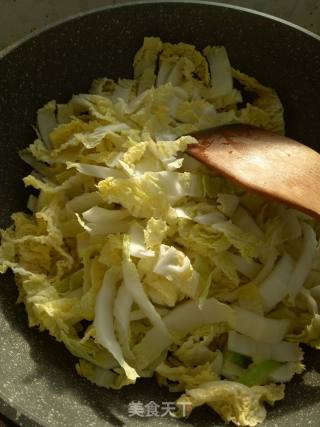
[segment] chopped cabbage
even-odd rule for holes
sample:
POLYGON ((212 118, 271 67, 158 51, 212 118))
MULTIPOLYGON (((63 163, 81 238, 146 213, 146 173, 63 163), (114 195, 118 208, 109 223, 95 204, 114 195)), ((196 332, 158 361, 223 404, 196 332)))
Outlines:
POLYGON ((118 362, 125 372, 129 380, 134 382, 139 375, 136 372, 124 359, 121 348, 116 338, 114 331, 113 312, 112 308, 115 301, 116 283, 120 278, 119 270, 115 267, 107 271, 103 280, 102 286, 97 296, 95 314, 95 320, 94 322, 96 334, 96 342, 98 343, 110 351, 110 352, 118 362))
POLYGON ((272 405, 277 401, 284 397, 284 385, 279 385, 271 384, 264 386, 255 386, 249 387, 234 381, 221 380, 219 381, 211 381, 203 383, 197 388, 187 389, 185 394, 178 399, 177 405, 180 410, 181 415, 189 415, 194 408, 205 403, 211 407, 223 418, 226 423, 233 422, 237 425, 242 426, 254 426, 262 422, 267 414, 262 402, 266 402, 272 405))
POLYGON ((319 225, 317 221, 295 210, 248 192, 186 155, 188 145, 197 143, 191 132, 230 123, 247 123, 284 134, 283 108, 276 92, 232 67, 226 49, 221 46, 206 47, 202 53, 190 45, 165 43, 155 36, 145 39, 133 62, 133 79, 117 79, 99 78, 93 82, 90 93, 74 95, 67 104, 51 101, 37 111, 37 139, 19 154, 34 170, 23 181, 34 190, 27 202, 28 213, 13 213, 11 227, 1 231, 0 273, 13 270, 19 290, 19 301, 25 304, 30 325, 48 331, 78 359, 77 372, 99 386, 116 389, 135 383, 141 377, 156 376, 159 383, 182 395, 177 402, 180 415, 187 415, 197 406, 207 404, 227 422, 253 426, 263 421, 266 415, 265 402, 272 404, 284 397, 284 383, 304 370, 301 343, 320 349, 320 274, 319 225))
POLYGON ((251 357, 254 361, 265 360, 273 360, 283 362, 294 362, 302 360, 302 352, 297 343, 292 343, 284 341, 281 341, 274 344, 252 339, 252 338, 240 334, 234 331, 230 331, 228 338, 228 349, 239 354, 251 357))

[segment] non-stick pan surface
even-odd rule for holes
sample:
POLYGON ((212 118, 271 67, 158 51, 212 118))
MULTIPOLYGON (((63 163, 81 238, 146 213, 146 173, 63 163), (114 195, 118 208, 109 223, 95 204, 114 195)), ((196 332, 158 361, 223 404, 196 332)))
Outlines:
MULTIPOLYGON (((159 36, 166 41, 191 43, 201 48, 209 44, 221 44, 226 46, 233 65, 258 78, 261 82, 276 88, 285 106, 288 135, 320 150, 320 43, 319 38, 276 19, 236 8, 209 3, 174 2, 136 4, 105 9, 82 15, 41 32, 26 40, 0 58, 0 224, 3 228, 9 224, 11 212, 24 209, 27 197, 21 179, 28 171, 16 151, 32 142, 34 135, 32 128, 37 108, 53 98, 65 102, 72 94, 87 90, 93 78, 102 76, 117 77, 131 77, 133 56, 145 36, 159 36)), ((75 375, 74 360, 63 347, 46 334, 27 327, 27 319, 22 306, 15 304, 17 294, 11 273, 0 277, 0 411, 18 423, 27 426, 35 425, 79 427, 100 426, 183 426, 223 426, 210 409, 203 407, 195 411, 187 421, 166 417, 161 419, 157 417, 143 418, 128 416, 128 404, 132 401, 161 403, 175 400, 176 396, 157 386, 154 380, 146 380, 118 391, 109 391, 97 387, 75 375)), ((288 386, 286 399, 271 409, 264 427, 320 427, 320 356, 314 352, 306 350, 307 373, 302 377, 297 378, 288 386)))

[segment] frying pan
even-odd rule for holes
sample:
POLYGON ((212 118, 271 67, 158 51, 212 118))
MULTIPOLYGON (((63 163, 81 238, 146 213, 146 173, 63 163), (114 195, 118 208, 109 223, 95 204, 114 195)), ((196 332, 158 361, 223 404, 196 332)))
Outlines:
MULTIPOLYGON (((35 122, 37 108, 53 98, 61 102, 68 100, 72 94, 86 91, 94 77, 108 76, 112 78, 131 76, 133 55, 142 42, 144 36, 159 36, 164 40, 174 42, 184 41, 202 48, 209 44, 222 44, 227 48, 232 64, 265 84, 276 88, 285 106, 287 135, 320 150, 320 39, 313 34, 278 19, 236 7, 206 2, 168 2, 136 3, 97 10, 60 23, 35 34, 0 55, 0 224, 2 228, 9 224, 11 212, 25 209, 27 195, 20 178, 29 172, 17 155, 17 150, 32 142, 34 135, 31 125, 35 122)), ((156 426, 164 424, 168 426, 220 426, 224 425, 212 411, 204 407, 197 409, 187 421, 170 418, 143 418, 128 416, 128 404, 133 401, 160 403, 174 400, 178 397, 159 387, 152 378, 116 392, 98 388, 75 374, 74 359, 61 344, 57 343, 45 333, 27 327, 27 320, 23 307, 15 304, 17 296, 12 273, 0 277, 0 412, 23 426, 138 426, 156 426)), ((320 356, 313 351, 306 350, 307 373, 288 384, 286 398, 269 411, 264 427, 320 427, 320 356)))

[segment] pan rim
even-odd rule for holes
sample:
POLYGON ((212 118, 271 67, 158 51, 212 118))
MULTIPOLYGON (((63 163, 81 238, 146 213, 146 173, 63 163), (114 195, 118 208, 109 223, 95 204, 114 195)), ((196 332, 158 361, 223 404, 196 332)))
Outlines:
POLYGON ((267 19, 278 22, 300 32, 301 32, 314 39, 320 42, 320 33, 319 35, 299 25, 282 18, 264 12, 241 6, 206 0, 159 0, 161 1, 153 0, 130 0, 122 3, 107 5, 76 13, 66 17, 53 21, 53 22, 35 30, 13 42, 0 50, 0 60, 23 44, 49 30, 67 22, 89 15, 109 10, 128 7, 134 7, 138 5, 150 5, 173 4, 196 4, 223 8, 236 10, 252 14, 267 19))

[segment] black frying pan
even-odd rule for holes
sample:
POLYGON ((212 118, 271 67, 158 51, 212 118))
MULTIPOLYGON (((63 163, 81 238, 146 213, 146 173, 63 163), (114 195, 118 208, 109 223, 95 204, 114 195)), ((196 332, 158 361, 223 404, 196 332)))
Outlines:
MULTIPOLYGON (((285 106, 288 135, 319 150, 320 143, 320 38, 303 30, 268 16, 218 4, 183 2, 157 2, 108 8, 74 18, 35 34, 0 57, 0 219, 2 228, 9 224, 11 212, 24 209, 27 197, 21 179, 28 172, 16 151, 32 142, 34 135, 31 124, 35 123, 35 111, 51 98, 66 102, 72 94, 87 90, 94 77, 130 77, 132 59, 144 36, 154 35, 171 42, 185 41, 201 48, 209 44, 222 44, 227 48, 232 64, 266 84, 276 88, 285 106)), ((74 374, 74 360, 64 347, 57 343, 46 334, 27 327, 27 319, 22 306, 15 305, 17 294, 12 275, 0 276, 0 412, 24 426, 40 425, 57 427, 122 426, 155 426, 161 423, 170 426, 223 426, 222 422, 210 410, 203 407, 195 411, 187 421, 170 419, 128 417, 128 404, 132 401, 148 402, 152 400, 158 403, 175 400, 176 396, 157 386, 154 380, 146 380, 117 392, 101 389, 74 374)), ((271 409, 265 427, 320 427, 320 355, 308 349, 306 353, 307 374, 294 380, 287 388, 287 398, 271 409)))

